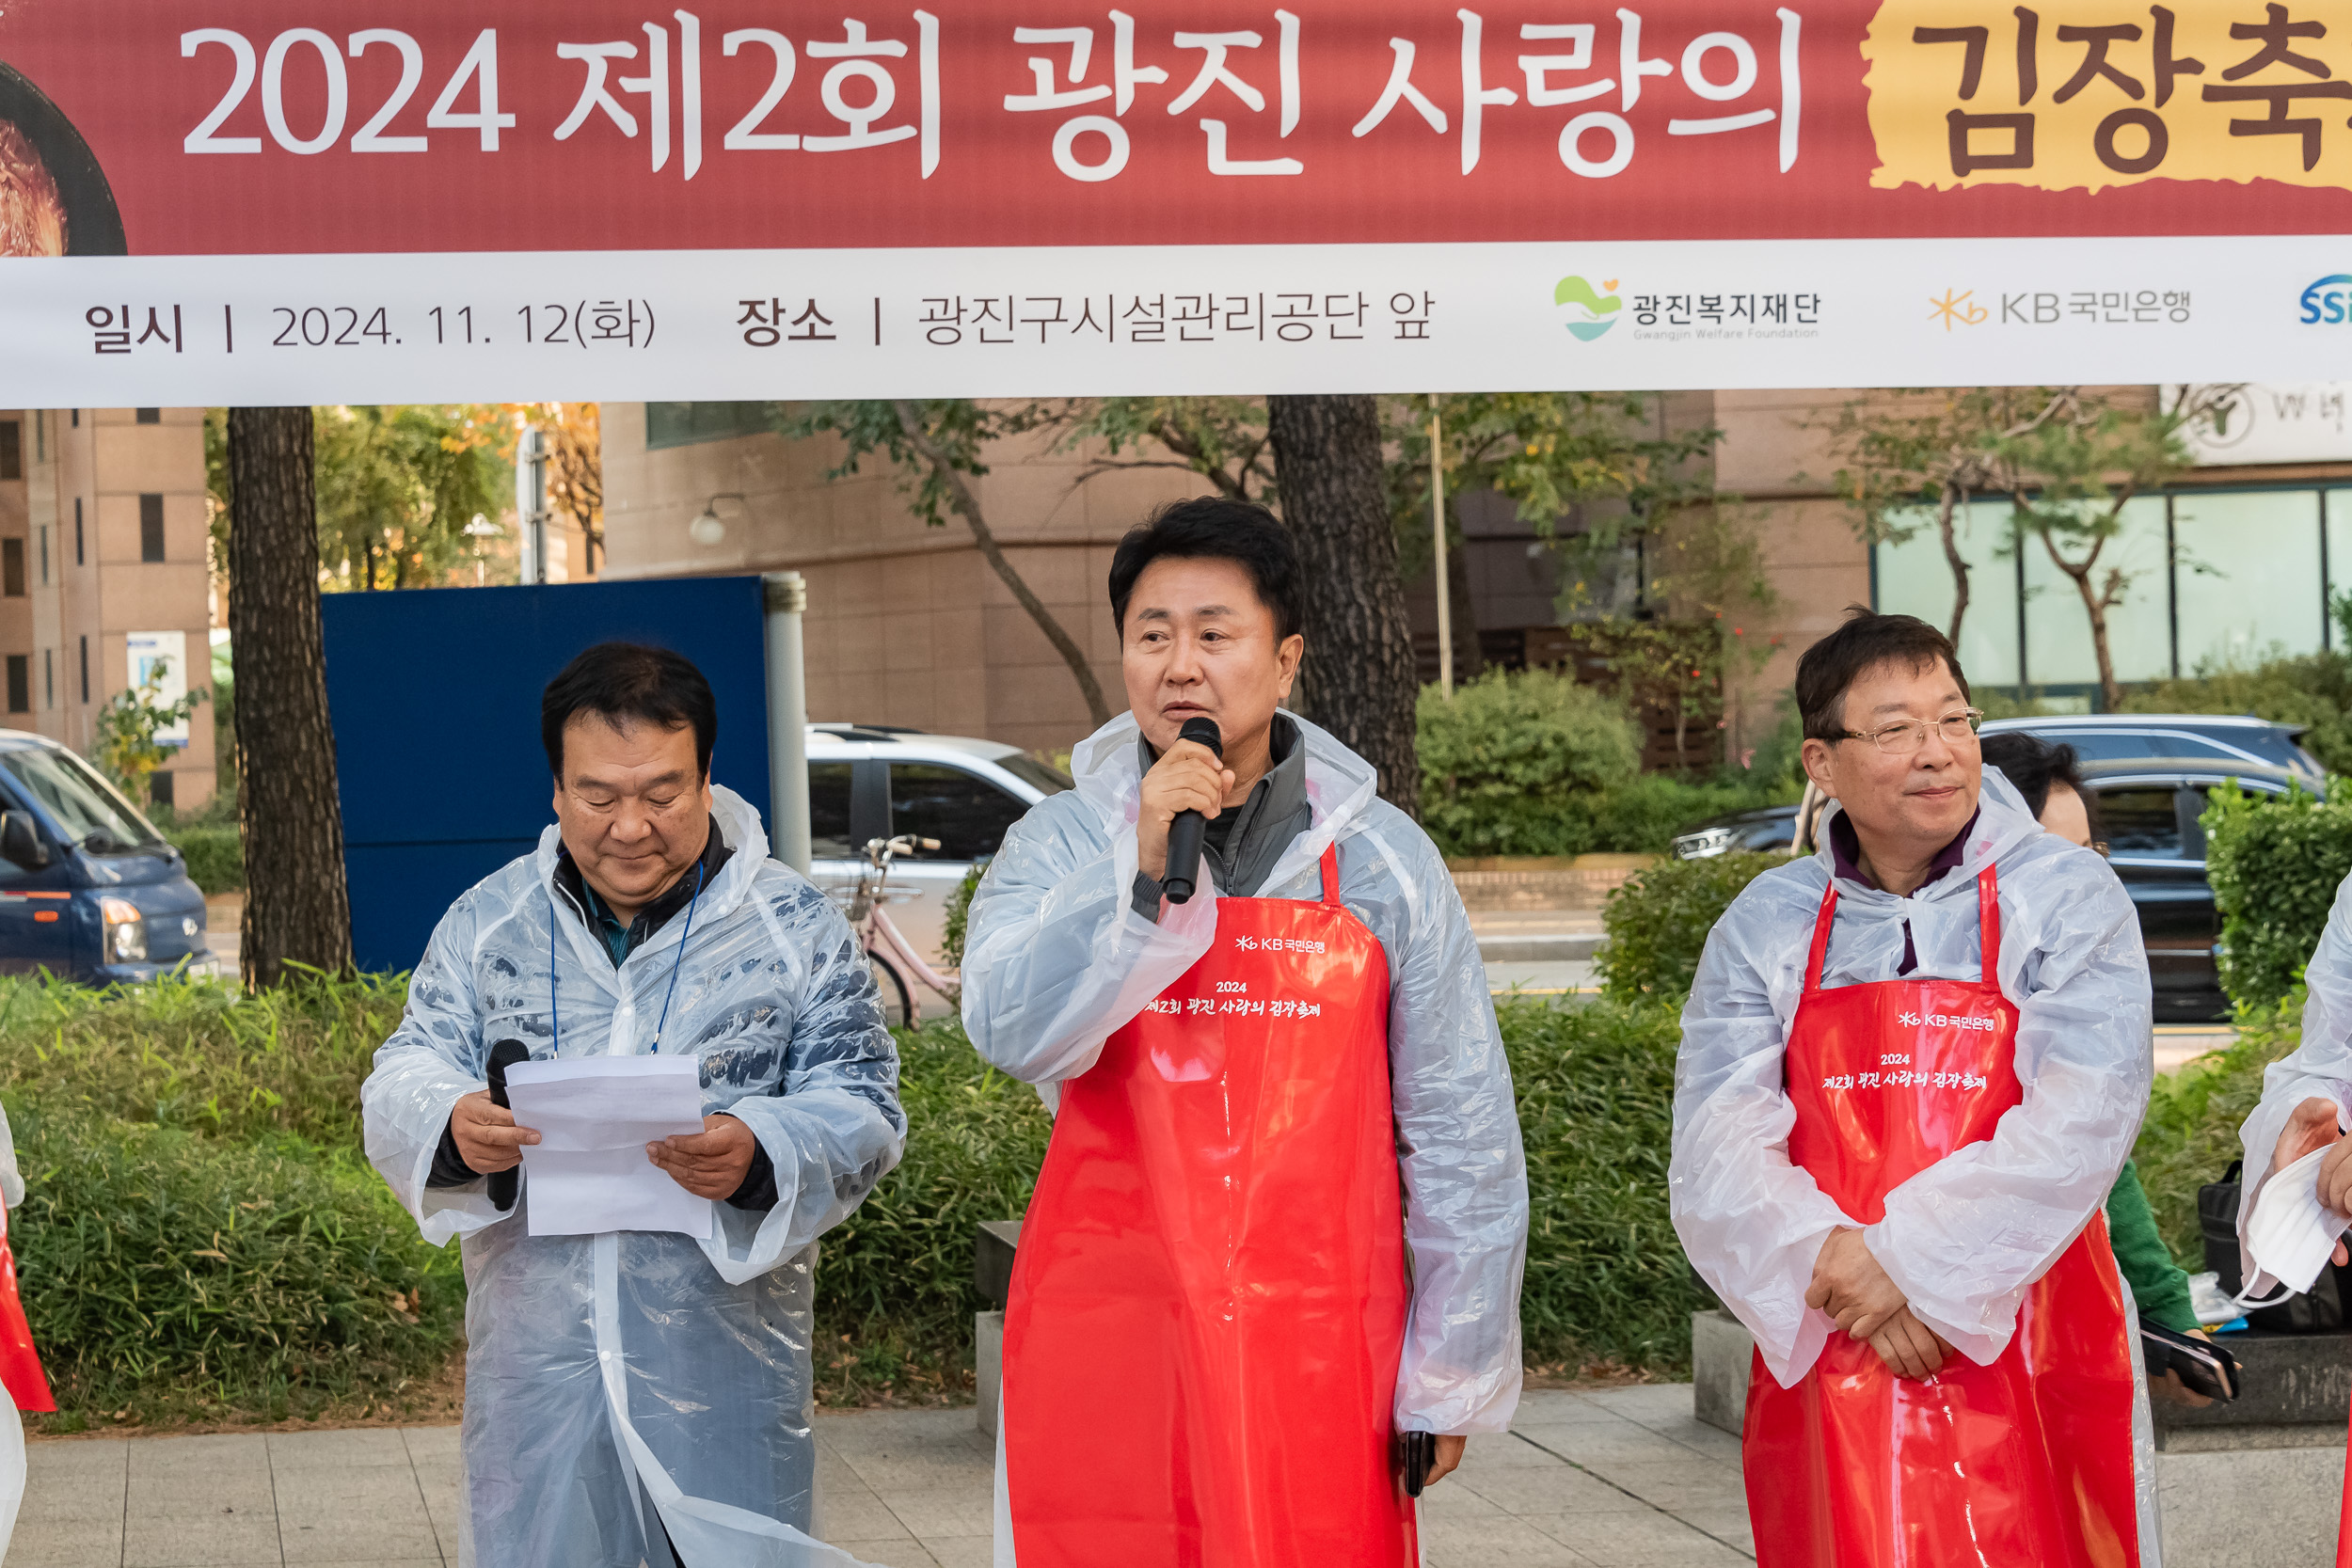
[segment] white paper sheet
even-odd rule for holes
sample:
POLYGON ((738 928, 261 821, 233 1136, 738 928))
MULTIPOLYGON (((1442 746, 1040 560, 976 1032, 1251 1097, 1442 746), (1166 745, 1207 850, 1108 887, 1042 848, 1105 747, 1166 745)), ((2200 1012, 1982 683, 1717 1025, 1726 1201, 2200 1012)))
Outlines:
POLYGON ((542 1142, 523 1148, 529 1234, 535 1236, 591 1234, 620 1230, 671 1231, 707 1240, 712 1233, 711 1200, 691 1194, 649 1160, 644 1146, 671 1136, 703 1132, 699 1064, 691 1056, 644 1055, 517 1063, 506 1076, 516 1123, 541 1132, 542 1142))

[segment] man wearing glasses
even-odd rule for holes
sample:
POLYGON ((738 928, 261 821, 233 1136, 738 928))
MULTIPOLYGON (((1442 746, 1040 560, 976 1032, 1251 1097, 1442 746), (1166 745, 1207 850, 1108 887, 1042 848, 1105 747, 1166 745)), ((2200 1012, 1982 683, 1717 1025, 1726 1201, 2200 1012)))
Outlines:
POLYGON ((2013 787, 1982 766, 1967 684, 1950 641, 1918 619, 1858 611, 1801 660, 1796 685, 1807 775, 1830 800, 1815 854, 1756 878, 1711 932, 1683 1019, 1670 1180, 1676 1226, 1693 1265, 1756 1339, 1742 1449, 1761 1568, 1963 1562, 2122 1566, 2154 1559, 2152 1469, 2130 1308, 2099 1212, 2137 1133, 2150 1082, 2150 977, 2129 898, 2100 857, 2042 830, 2013 787))

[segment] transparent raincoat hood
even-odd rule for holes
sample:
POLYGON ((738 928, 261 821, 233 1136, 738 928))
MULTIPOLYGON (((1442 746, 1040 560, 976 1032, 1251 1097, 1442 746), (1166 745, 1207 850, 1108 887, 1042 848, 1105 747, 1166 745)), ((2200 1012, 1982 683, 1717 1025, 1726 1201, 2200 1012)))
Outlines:
POLYGON ((651 1511, 694 1568, 800 1568, 851 1560, 805 1536, 813 1481, 809 1347, 817 1237, 846 1216, 900 1157, 905 1122, 897 1099, 897 1060, 868 969, 842 915, 807 881, 771 859, 755 813, 733 792, 714 786, 714 820, 735 852, 698 898, 688 944, 684 916, 668 921, 618 968, 553 882, 559 832, 461 896, 439 925, 412 979, 407 1008, 362 1090, 367 1153, 432 1243, 462 1237, 469 1294, 466 1560, 492 1568, 528 1564, 625 1568, 670 1562, 651 1511), (676 987, 661 1051, 699 1057, 706 1114, 724 1111, 749 1126, 774 1164, 779 1202, 763 1215, 719 1202, 711 1239, 638 1232, 530 1238, 530 1178, 512 1214, 499 1214, 480 1180, 453 1189, 427 1188, 433 1156, 456 1100, 482 1088, 489 1046, 519 1038, 541 1059, 556 1055, 549 998, 560 1010, 562 1058, 646 1053, 675 969, 676 987))
MULTIPOLYGON (((1505 1431, 1522 1382, 1518 1304, 1528 1221, 1525 1170, 1512 1086, 1477 945, 1439 853, 1412 820, 1377 798, 1375 769, 1324 730, 1295 720, 1305 748, 1311 824, 1280 856, 1259 895, 1309 901, 1320 896, 1317 866, 1324 848, 1337 843, 1343 903, 1380 941, 1391 971, 1390 1061, 1415 1291, 1393 1411, 1399 1427, 1450 1433, 1505 1431)), ((1122 714, 1073 752, 1077 789, 1045 800, 1012 829, 972 900, 961 1008, 968 1034, 984 1057, 1054 1101, 1056 1083, 1086 1073, 1108 1038, 1201 958, 1215 934, 1217 890, 1204 863, 1200 895, 1152 922, 1132 909, 1140 770, 1137 724, 1122 714)))

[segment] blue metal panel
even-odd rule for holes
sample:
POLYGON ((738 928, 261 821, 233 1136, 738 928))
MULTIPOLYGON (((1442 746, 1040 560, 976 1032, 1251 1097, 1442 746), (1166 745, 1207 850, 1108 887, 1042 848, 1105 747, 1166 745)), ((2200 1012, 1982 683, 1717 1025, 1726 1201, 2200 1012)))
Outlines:
POLYGON ((532 847, 552 819, 550 780, 540 737, 539 708, 544 684, 576 654, 599 641, 627 640, 666 646, 693 660, 713 687, 719 716, 713 778, 744 797, 766 818, 769 807, 767 705, 760 581, 742 576, 573 585, 332 594, 323 603, 327 689, 336 747, 357 961, 367 970, 412 968, 443 911, 467 888, 532 847))

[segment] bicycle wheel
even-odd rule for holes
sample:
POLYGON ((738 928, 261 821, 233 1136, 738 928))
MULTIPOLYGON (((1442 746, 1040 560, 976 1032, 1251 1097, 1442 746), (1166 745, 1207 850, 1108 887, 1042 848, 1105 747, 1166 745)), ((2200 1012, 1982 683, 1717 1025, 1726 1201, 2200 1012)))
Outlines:
POLYGON ((916 1022, 909 987, 888 960, 880 955, 868 952, 869 964, 882 1003, 885 1020, 892 1027, 912 1029, 916 1022))

